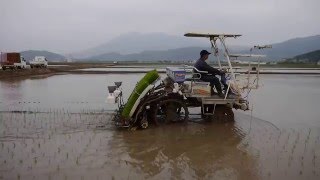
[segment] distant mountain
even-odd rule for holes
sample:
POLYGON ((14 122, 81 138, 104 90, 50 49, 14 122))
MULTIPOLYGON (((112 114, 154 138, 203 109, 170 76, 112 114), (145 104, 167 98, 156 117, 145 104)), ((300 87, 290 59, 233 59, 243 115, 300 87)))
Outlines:
MULTIPOLYGON (((199 51, 202 49, 210 50, 210 45, 208 41, 200 41, 196 38, 188 38, 168 35, 161 33, 142 34, 138 33, 130 33, 114 39, 111 41, 105 44, 89 50, 82 52, 78 59, 95 60, 109 60, 113 61, 115 60, 119 61, 124 60, 140 60, 142 61, 147 60, 151 61, 162 60, 188 60, 198 58, 199 51)), ((272 44, 273 48, 271 49, 266 49, 259 51, 255 51, 254 54, 258 53, 267 55, 266 60, 280 60, 286 58, 290 58, 295 56, 301 54, 320 49, 320 35, 312 36, 292 39, 279 43, 272 44)), ((235 53, 248 54, 250 48, 247 46, 230 46, 230 52, 235 53)))
POLYGON ((313 63, 316 63, 320 61, 320 50, 315 50, 317 51, 314 51, 307 53, 296 56, 290 59, 288 59, 288 61, 295 62, 313 63))
POLYGON ((268 59, 275 60, 280 60, 284 58, 290 58, 298 55, 301 54, 313 51, 320 49, 320 35, 305 37, 304 37, 292 39, 279 43, 272 44, 272 49, 266 49, 261 51, 262 54, 266 54, 268 58, 268 59))
POLYGON ((29 51, 24 51, 20 52, 23 57, 28 61, 32 60, 36 56, 45 56, 48 61, 65 61, 66 59, 67 58, 59 54, 50 52, 48 51, 31 50, 27 50, 29 51))
POLYGON ((91 57, 87 60, 116 61, 126 61, 130 60, 145 61, 149 61, 170 60, 194 60, 198 58, 199 58, 199 52, 205 48, 197 47, 187 47, 185 48, 180 48, 167 50, 159 51, 144 51, 140 53, 136 53, 124 55, 122 55, 118 53, 109 53, 103 54, 96 56, 91 57))
MULTIPOLYGON (((181 60, 187 61, 196 60, 199 58, 200 54, 199 54, 201 50, 205 49, 209 51, 210 51, 210 47, 184 47, 186 48, 181 48, 173 49, 158 51, 144 51, 140 53, 136 53, 124 55, 117 53, 109 53, 103 54, 96 56, 90 57, 86 59, 85 60, 112 61, 162 61, 167 60, 172 61, 170 60, 177 61, 181 60)), ((243 48, 239 49, 240 48, 236 46, 234 52, 238 52, 242 50, 243 52, 243 48)), ((210 55, 212 56, 209 56, 209 60, 215 60, 214 56, 210 55)))
POLYGON ((189 46, 209 46, 209 41, 203 41, 199 39, 191 38, 186 38, 182 36, 178 36, 170 35, 163 33, 150 33, 146 34, 138 33, 128 33, 115 38, 110 41, 106 43, 90 49, 75 53, 69 54, 73 57, 82 59, 84 58, 96 56, 103 54, 114 53, 118 53, 123 55, 143 52, 144 51, 161 51, 171 49, 188 47, 189 46))

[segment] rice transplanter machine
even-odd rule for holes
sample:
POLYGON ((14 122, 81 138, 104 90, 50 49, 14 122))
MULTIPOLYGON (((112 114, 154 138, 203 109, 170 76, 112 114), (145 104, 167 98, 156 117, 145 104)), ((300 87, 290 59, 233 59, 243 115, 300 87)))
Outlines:
MULTIPOLYGON (((123 94, 121 87, 122 82, 115 82, 115 86, 108 86, 109 94, 106 101, 119 104, 116 110, 113 119, 117 127, 135 127, 146 128, 151 124, 160 125, 177 122, 187 122, 189 115, 189 109, 192 107, 200 107, 201 113, 203 119, 212 119, 222 121, 234 121, 234 116, 233 109, 240 109, 244 111, 249 110, 248 96, 251 90, 259 88, 259 79, 260 63, 254 70, 254 74, 250 68, 243 74, 238 73, 233 67, 230 58, 235 57, 262 57, 262 55, 240 55, 230 54, 226 44, 226 39, 239 37, 242 35, 236 34, 213 34, 191 33, 186 33, 185 37, 197 37, 208 38, 210 41, 212 52, 217 58, 219 69, 225 68, 227 70, 226 77, 228 86, 224 97, 220 97, 216 94, 211 92, 210 82, 201 81, 201 74, 209 73, 186 65, 182 67, 166 67, 166 78, 161 78, 156 70, 148 72, 137 84, 126 103, 124 103, 123 94), (228 66, 222 68, 220 56, 220 51, 216 42, 220 42, 225 60, 228 66)), ((270 48, 270 46, 255 46, 256 49, 270 48)))

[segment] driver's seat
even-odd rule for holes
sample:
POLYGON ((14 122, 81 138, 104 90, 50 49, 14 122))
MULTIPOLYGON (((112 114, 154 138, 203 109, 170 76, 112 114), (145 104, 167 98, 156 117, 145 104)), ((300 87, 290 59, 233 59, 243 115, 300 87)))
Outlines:
POLYGON ((197 67, 191 66, 186 66, 191 69, 192 68, 191 72, 192 74, 190 78, 186 78, 186 81, 202 81, 201 78, 201 74, 208 74, 208 71, 201 71, 196 68, 197 67))

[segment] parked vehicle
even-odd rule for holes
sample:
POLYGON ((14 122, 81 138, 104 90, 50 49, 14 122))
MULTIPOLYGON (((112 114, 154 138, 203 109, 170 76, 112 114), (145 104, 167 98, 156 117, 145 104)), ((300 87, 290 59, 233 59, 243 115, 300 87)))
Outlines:
POLYGON ((33 68, 46 68, 48 66, 48 62, 46 58, 47 57, 41 56, 35 56, 35 58, 31 61, 30 62, 30 67, 33 68))
POLYGON ((1 66, 3 70, 10 69, 14 70, 15 69, 25 69, 27 67, 25 59, 19 54, 21 53, 11 52, 9 53, 1 53, 0 62, 1 62, 1 66))

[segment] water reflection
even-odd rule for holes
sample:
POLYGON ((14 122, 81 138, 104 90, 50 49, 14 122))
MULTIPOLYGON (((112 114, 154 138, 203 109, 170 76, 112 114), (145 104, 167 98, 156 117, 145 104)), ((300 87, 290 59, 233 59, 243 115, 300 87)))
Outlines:
POLYGON ((162 178, 171 177, 180 179, 201 178, 210 179, 219 177, 231 179, 255 179, 257 172, 253 170, 255 166, 255 159, 245 151, 238 148, 246 134, 237 122, 221 123, 212 122, 203 124, 193 123, 183 126, 180 124, 174 124, 164 127, 148 129, 143 131, 129 132, 116 132, 112 144, 113 148, 120 150, 118 156, 128 155, 127 163, 138 172, 143 174, 143 178, 162 178))
MULTIPOLYGON (((21 81, 10 82, 8 81, 4 81, 0 83, 0 89, 4 92, 0 93, 3 97, 4 98, 0 98, 0 103, 1 101, 5 102, 20 101, 22 99, 24 91, 24 88, 21 81)), ((1 95, 0 96, 1 97, 1 95)))
POLYGON ((198 123, 190 122, 186 125, 174 124, 137 131, 119 131, 111 124, 110 115, 103 113, 71 113, 58 111, 50 113, 0 113, 0 177, 4 179, 18 179, 22 177, 26 179, 158 179, 319 179, 320 171, 320 130, 316 128, 310 129, 290 129, 280 130, 268 122, 236 112, 234 123, 198 123))

